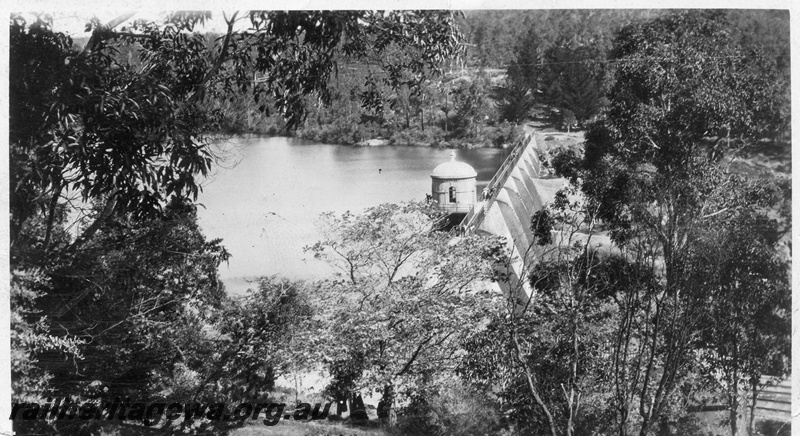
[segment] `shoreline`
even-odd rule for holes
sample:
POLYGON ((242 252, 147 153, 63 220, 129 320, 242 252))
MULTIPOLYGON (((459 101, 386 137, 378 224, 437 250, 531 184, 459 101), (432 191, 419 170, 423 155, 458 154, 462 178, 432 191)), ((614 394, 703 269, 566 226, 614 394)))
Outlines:
POLYGON ((442 141, 428 144, 420 142, 392 142, 391 140, 383 138, 373 138, 356 142, 331 142, 323 141, 299 135, 286 134, 285 132, 279 133, 275 133, 251 131, 252 132, 223 132, 215 133, 211 136, 228 137, 274 137, 294 139, 299 139, 331 145, 340 145, 358 148, 395 146, 410 147, 421 147, 451 149, 474 149, 479 148, 504 149, 509 147, 512 143, 505 143, 500 146, 485 144, 467 142, 460 145, 454 144, 457 141, 442 141))
POLYGON ((413 138, 413 136, 427 134, 414 130, 399 130, 392 133, 392 137, 387 138, 384 134, 364 139, 354 140, 339 140, 319 135, 319 128, 313 128, 291 132, 272 126, 268 128, 258 128, 246 130, 226 130, 212 134, 215 135, 231 137, 238 136, 263 137, 281 137, 308 140, 333 145, 342 145, 354 147, 378 147, 389 146, 426 147, 450 149, 466 149, 485 148, 504 149, 509 147, 520 137, 524 134, 526 124, 532 123, 541 124, 541 120, 531 120, 525 123, 501 125, 489 127, 481 133, 486 134, 491 128, 496 137, 472 138, 460 138, 456 137, 448 139, 436 135, 429 141, 413 138), (400 141, 394 136, 403 136, 400 141))

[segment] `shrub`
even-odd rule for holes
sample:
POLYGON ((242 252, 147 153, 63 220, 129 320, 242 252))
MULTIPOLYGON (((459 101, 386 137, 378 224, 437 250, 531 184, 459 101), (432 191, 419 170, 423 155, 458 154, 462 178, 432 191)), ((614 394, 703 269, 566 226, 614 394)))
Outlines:
POLYGON ((487 395, 468 386, 458 379, 447 380, 429 400, 417 399, 404 409, 398 420, 398 426, 391 434, 435 435, 440 436, 475 435, 498 434, 502 426, 499 412, 495 404, 487 395))

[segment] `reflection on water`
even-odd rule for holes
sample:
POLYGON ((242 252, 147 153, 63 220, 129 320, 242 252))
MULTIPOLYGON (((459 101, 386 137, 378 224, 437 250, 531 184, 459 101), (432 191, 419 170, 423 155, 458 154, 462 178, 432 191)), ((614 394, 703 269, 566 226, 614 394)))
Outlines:
MULTIPOLYGON (((322 144, 290 138, 252 136, 233 139, 219 145, 228 155, 220 167, 206 180, 198 201, 203 205, 198 210, 200 224, 207 238, 222 238, 225 246, 232 255, 229 265, 220 266, 220 274, 229 291, 236 294, 243 292, 248 286, 247 280, 264 275, 278 275, 295 279, 317 279, 332 274, 332 269, 303 252, 303 247, 319 240, 314 222, 320 213, 327 211, 342 213, 348 210, 356 212, 378 204, 424 199, 431 188, 430 173, 435 166, 450 159, 450 149, 399 146, 357 147, 322 144)), ((457 150, 457 159, 469 163, 478 171, 478 193, 482 190, 502 162, 505 150, 493 149, 457 150)))

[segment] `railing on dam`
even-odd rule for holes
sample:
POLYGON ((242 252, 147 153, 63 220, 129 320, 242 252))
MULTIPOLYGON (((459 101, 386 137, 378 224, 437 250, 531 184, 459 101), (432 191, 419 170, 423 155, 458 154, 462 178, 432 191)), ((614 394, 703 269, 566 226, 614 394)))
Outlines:
POLYGON ((514 145, 511 152, 504 161, 498 170, 489 182, 486 188, 488 195, 484 198, 482 203, 476 204, 467 214, 462 220, 459 226, 461 233, 466 234, 472 234, 480 227, 487 212, 490 208, 495 200, 498 193, 503 187, 524 153, 525 149, 529 144, 532 139, 534 132, 531 130, 519 141, 514 145))

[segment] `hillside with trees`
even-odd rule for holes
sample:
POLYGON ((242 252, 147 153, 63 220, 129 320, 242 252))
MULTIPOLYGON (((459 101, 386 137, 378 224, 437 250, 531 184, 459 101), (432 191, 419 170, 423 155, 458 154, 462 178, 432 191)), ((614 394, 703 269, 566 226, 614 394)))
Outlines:
MULTIPOLYGON (((450 147, 505 146, 519 136, 518 125, 525 120, 539 119, 560 128, 580 127, 597 115, 607 102, 605 96, 612 82, 608 60, 614 36, 624 25, 666 14, 663 10, 529 10, 525 11, 467 11, 457 17, 456 23, 465 43, 461 51, 443 65, 442 72, 423 81, 380 73, 386 58, 343 59, 330 84, 332 100, 328 103, 312 98, 304 102, 310 114, 297 129, 288 129, 279 112, 263 112, 265 102, 246 94, 214 103, 226 115, 223 130, 236 133, 248 132, 296 136, 327 143, 356 144, 371 139, 380 139, 387 143, 450 147), (406 85, 412 83, 418 87, 413 90, 406 85)), ((730 11, 731 36, 745 47, 763 50, 768 58, 775 59, 782 80, 788 83, 789 59, 788 20, 779 11, 730 11)))

